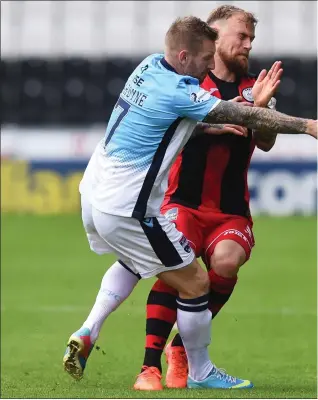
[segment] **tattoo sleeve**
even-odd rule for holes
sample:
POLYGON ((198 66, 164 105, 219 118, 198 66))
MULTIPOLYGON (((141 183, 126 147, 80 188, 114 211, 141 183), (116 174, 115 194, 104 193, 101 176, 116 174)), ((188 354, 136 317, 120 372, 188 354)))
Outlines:
POLYGON ((269 135, 275 133, 297 134, 306 133, 307 127, 307 120, 305 119, 294 117, 269 109, 256 107, 245 107, 236 103, 227 101, 221 101, 214 109, 210 111, 203 121, 203 122, 219 124, 226 123, 240 125, 263 132, 265 135, 267 130, 269 135))
POLYGON ((270 142, 275 140, 276 139, 277 133, 273 133, 272 131, 253 131, 255 137, 261 141, 270 142))

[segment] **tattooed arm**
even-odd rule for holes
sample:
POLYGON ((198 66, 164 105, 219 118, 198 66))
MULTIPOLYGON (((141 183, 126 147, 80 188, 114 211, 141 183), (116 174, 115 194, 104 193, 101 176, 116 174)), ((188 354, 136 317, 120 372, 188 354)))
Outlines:
MULTIPOLYGON (((253 135, 255 142, 256 146, 263 151, 266 152, 270 151, 276 142, 277 134, 270 131, 264 132, 253 130, 253 135)), ((276 105, 276 101, 277 100, 272 97, 269 103, 271 103, 271 106, 268 106, 268 104, 264 105, 260 103, 259 105, 257 101, 254 101, 254 106, 264 108, 268 108, 274 110, 276 110, 275 105, 276 105)))
POLYGON ((269 135, 273 133, 298 134, 307 134, 317 138, 317 121, 290 116, 276 111, 268 109, 256 107, 245 107, 237 103, 226 101, 221 101, 218 105, 208 113, 203 122, 220 124, 225 123, 241 125, 261 132, 265 135, 269 135))
MULTIPOLYGON (((270 151, 274 145, 276 141, 277 135, 277 133, 274 133, 269 130, 266 132, 259 131, 253 130, 253 135, 255 142, 256 146, 263 151, 266 152, 270 151)), ((255 100, 254 102, 254 106, 264 108, 268 108, 274 110, 276 110, 275 106, 276 102, 276 99, 272 98, 272 103, 275 103, 270 107, 266 106, 268 105, 258 104, 255 100)))

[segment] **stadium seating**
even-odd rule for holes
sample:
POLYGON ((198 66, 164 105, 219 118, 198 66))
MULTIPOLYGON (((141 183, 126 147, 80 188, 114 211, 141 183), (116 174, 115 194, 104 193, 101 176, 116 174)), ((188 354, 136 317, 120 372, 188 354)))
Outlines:
MULTIPOLYGON (((35 58, 12 61, 6 60, 1 60, 1 92, 0 99, 1 123, 17 123, 25 125, 42 124, 80 125, 85 124, 106 123, 118 95, 122 89, 127 78, 141 58, 126 58, 92 59, 77 58, 57 59, 45 59, 35 58)), ((316 115, 317 105, 317 99, 312 92, 312 88, 317 86, 317 61, 313 59, 304 60, 293 58, 284 58, 283 62, 284 66, 284 77, 277 98, 279 111, 304 117, 312 117, 316 115)), ((274 59, 253 58, 251 62, 251 71, 257 73, 263 68, 269 68, 274 59)))

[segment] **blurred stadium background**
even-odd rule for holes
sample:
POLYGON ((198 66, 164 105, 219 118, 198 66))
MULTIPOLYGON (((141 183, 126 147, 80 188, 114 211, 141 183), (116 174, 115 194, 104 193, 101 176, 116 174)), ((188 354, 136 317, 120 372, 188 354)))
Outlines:
MULTIPOLYGON (((140 60, 149 53, 162 51, 165 31, 175 17, 193 13, 205 19, 212 8, 224 2, 202 1, 146 1, 2 1, 1 6, 1 74, 2 78, 0 108, 2 131, 2 201, 2 211, 25 211, 37 213, 58 213, 78 210, 79 205, 76 187, 82 170, 96 143, 104 132, 107 120, 126 79, 140 60)), ((277 106, 280 111, 303 117, 315 118, 317 114, 317 3, 313 1, 270 2, 260 1, 231 2, 256 13, 259 19, 251 62, 251 71, 256 73, 278 59, 283 60, 284 76, 277 97, 277 106)), ((315 213, 316 163, 316 147, 309 137, 280 137, 273 151, 268 154, 256 151, 250 174, 253 214, 261 212, 278 215, 291 215, 295 213, 309 215, 315 213)))
MULTIPOLYGON (((101 259, 90 253, 81 227, 78 184, 92 151, 105 130, 108 118, 127 77, 143 57, 153 52, 162 52, 165 30, 177 16, 193 14, 205 19, 211 10, 221 4, 234 4, 255 13, 259 20, 250 63, 252 72, 256 73, 280 59, 283 63, 284 76, 276 97, 278 111, 307 118, 317 118, 317 1, 1 1, 1 77, 0 100, 1 133, 2 289, 1 305, 2 325, 2 397, 135 397, 134 392, 117 391, 117 387, 130 387, 142 361, 144 305, 150 283, 144 283, 108 324, 117 332, 113 348, 124 343, 126 330, 135 333, 134 346, 129 346, 130 355, 112 352, 112 343, 102 341, 110 357, 98 361, 96 367, 91 366, 90 380, 73 395, 69 393, 68 379, 61 375, 61 358, 66 338, 85 316, 93 300, 105 268, 113 258, 101 259), (113 383, 106 382, 110 391, 106 395, 100 382, 100 370, 112 368, 111 356, 126 360, 126 375, 121 369, 112 371, 113 383), (28 345, 21 346, 21 331, 25 332, 28 345), (134 327, 122 317, 133 314, 134 327), (34 360, 40 352, 42 361, 34 360)), ((220 348, 215 349, 215 357, 233 373, 246 371, 263 379, 264 368, 271 370, 266 379, 273 391, 272 397, 315 397, 316 391, 316 271, 317 147, 313 140, 304 136, 281 136, 270 153, 254 152, 249 177, 257 243, 249 268, 243 271, 240 285, 223 315, 219 316, 215 336, 220 348), (298 378, 301 371, 302 387, 286 388, 292 373, 298 378), (245 335, 247 330, 256 341, 248 355, 241 349, 251 348, 251 339, 245 335), (240 348, 225 334, 235 330, 240 348)), ((272 394, 260 391, 254 396, 264 398, 272 394)), ((185 396, 174 391, 173 397, 185 396)))

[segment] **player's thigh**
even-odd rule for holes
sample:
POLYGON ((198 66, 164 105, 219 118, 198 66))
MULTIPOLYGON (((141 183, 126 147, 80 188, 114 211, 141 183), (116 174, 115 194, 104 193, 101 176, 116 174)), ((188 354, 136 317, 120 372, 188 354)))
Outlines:
POLYGON ((177 229, 185 235, 189 242, 197 257, 201 254, 203 243, 203 236, 202 229, 200 225, 199 219, 195 217, 191 210, 183 206, 173 203, 172 204, 168 204, 162 207, 161 212, 170 222, 174 223, 177 229))
POLYGON ((208 267, 226 263, 234 268, 243 265, 250 257, 252 249, 254 245, 254 239, 251 222, 243 217, 235 217, 229 218, 206 236, 204 243, 204 248, 203 257, 204 261, 208 267))
POLYGON ((105 254, 110 252, 111 250, 107 244, 103 239, 98 233, 95 226, 92 214, 92 206, 86 197, 82 195, 81 198, 82 220, 84 229, 89 243, 90 249, 99 255, 105 254))
POLYGON ((150 218, 146 218, 142 221, 132 218, 121 217, 103 213, 93 208, 93 217, 96 228, 99 234, 113 250, 121 260, 125 262, 130 261, 134 267, 134 271, 140 274, 142 278, 149 278, 157 275, 165 271, 177 269, 190 264, 195 257, 190 245, 185 236, 171 223, 163 216, 150 218))

